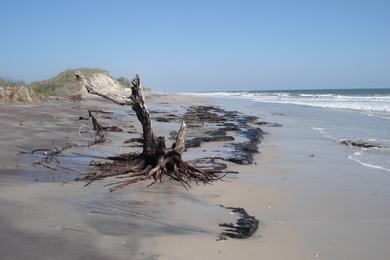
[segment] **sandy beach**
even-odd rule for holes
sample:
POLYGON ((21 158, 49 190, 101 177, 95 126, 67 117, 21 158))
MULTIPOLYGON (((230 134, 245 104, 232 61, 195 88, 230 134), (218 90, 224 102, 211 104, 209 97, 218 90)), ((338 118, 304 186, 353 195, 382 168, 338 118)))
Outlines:
POLYGON ((50 1, 0 0, 0 260, 311 260, 390 260, 390 0, 328 1, 120 1, 50 1))
MULTIPOLYGON (((104 185, 110 183, 112 179, 101 180, 84 187, 84 182, 72 181, 77 177, 90 171, 89 161, 95 156, 106 156, 114 152, 134 151, 140 148, 123 145, 124 141, 141 128, 135 118, 126 112, 126 108, 117 106, 97 97, 85 96, 81 102, 72 102, 68 100, 50 100, 39 103, 21 104, 0 103, 2 125, 1 130, 0 219, 1 259, 260 259, 387 259, 389 255, 390 227, 389 176, 377 170, 364 167, 344 157, 346 147, 323 138, 320 133, 290 122, 291 115, 282 113, 285 107, 268 105, 261 112, 262 119, 270 122, 281 123, 282 127, 261 127, 267 132, 259 147, 261 153, 255 156, 255 163, 250 165, 227 164, 229 168, 238 172, 210 185, 193 185, 188 191, 174 181, 159 183, 147 188, 145 183, 138 183, 111 194, 104 185), (234 220, 237 216, 218 205, 241 207, 260 221, 260 227, 252 237, 245 239, 233 239, 219 240, 218 235, 221 231, 220 223, 234 220), (86 147, 89 138, 79 134, 80 127, 91 123, 78 118, 87 115, 87 109, 101 109, 115 112, 113 118, 98 117, 104 125, 117 125, 125 132, 108 132, 109 142, 86 147), (62 166, 71 170, 58 169, 54 170, 30 166, 36 158, 19 152, 50 147, 53 141, 59 146, 69 141, 78 145, 69 149, 61 160, 62 166)), ((149 94, 147 98, 150 110, 168 111, 180 114, 189 106, 211 104, 217 106, 230 103, 222 100, 175 95, 149 94)), ((183 155, 185 159, 190 159, 203 151, 212 151, 224 144, 211 142, 202 144, 200 148, 191 148, 183 155)), ((178 123, 152 121, 159 134, 168 136, 170 131, 178 128, 178 123)), ((250 114, 247 106, 241 107, 244 113, 250 114)), ((237 106, 230 109, 241 109, 237 106)))

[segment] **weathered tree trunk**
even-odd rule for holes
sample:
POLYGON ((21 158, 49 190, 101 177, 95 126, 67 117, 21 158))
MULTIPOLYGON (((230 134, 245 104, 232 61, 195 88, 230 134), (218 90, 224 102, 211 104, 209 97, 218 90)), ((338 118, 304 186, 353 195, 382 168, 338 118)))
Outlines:
POLYGON ((90 182, 107 177, 114 176, 126 179, 118 182, 113 183, 114 187, 109 190, 112 191, 122 188, 130 184, 149 179, 154 179, 151 185, 160 180, 165 176, 180 182, 185 188, 190 187, 189 181, 193 180, 207 183, 222 178, 213 174, 224 172, 224 169, 199 169, 182 160, 180 155, 185 149, 184 141, 186 124, 182 121, 176 140, 171 149, 167 150, 164 137, 155 137, 153 131, 149 112, 146 107, 139 76, 135 76, 131 83, 132 94, 124 101, 97 90, 94 87, 88 79, 83 76, 80 72, 76 72, 75 75, 82 85, 90 93, 110 100, 119 105, 130 105, 135 112, 138 119, 142 125, 143 133, 143 152, 140 154, 122 155, 109 158, 114 160, 113 164, 100 165, 100 171, 88 174, 82 179, 91 181, 90 182))
POLYGON ((163 138, 159 140, 159 144, 153 133, 151 123, 150 116, 145 104, 144 98, 140 84, 140 79, 138 73, 132 81, 132 91, 131 100, 133 101, 132 105, 132 109, 134 110, 136 114, 138 119, 142 125, 144 142, 143 147, 143 153, 145 157, 150 159, 155 157, 159 149, 163 149, 164 151, 159 151, 160 153, 165 152, 165 141, 163 138))

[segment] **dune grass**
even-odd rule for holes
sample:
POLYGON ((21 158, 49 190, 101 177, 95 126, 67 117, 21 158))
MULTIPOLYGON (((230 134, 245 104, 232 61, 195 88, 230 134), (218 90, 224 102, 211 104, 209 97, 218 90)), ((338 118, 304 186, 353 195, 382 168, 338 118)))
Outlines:
POLYGON ((5 101, 16 102, 14 101, 23 102, 29 102, 36 101, 40 99, 39 95, 37 95, 30 89, 24 86, 26 84, 22 81, 14 80, 9 77, 4 76, 0 76, 0 99, 1 101, 5 101))
POLYGON ((54 77, 47 80, 39 81, 26 85, 37 93, 43 96, 68 96, 76 94, 80 91, 80 86, 79 82, 75 79, 74 74, 77 71, 81 71, 85 76, 89 77, 96 73, 107 73, 103 70, 98 68, 83 68, 79 69, 70 69, 63 72, 54 77))
POLYGON ((14 80, 9 77, 5 76, 0 76, 0 87, 16 87, 21 86, 25 84, 23 81, 14 80))
MULTIPOLYGON (((12 80, 10 77, 0 77, 0 99, 10 101, 32 101, 39 100, 45 97, 51 96, 64 97, 72 97, 80 95, 81 86, 74 75, 76 71, 79 71, 88 78, 97 73, 103 73, 108 75, 107 71, 99 68, 82 68, 78 69, 70 69, 60 73, 52 78, 27 84, 21 81, 12 80)), ((122 77, 116 80, 123 86, 126 87, 130 87, 130 80, 122 77)))

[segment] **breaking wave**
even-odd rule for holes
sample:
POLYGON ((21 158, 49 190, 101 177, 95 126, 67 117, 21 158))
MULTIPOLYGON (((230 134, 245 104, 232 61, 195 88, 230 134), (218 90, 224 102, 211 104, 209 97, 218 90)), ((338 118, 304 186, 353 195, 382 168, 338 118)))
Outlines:
POLYGON ((274 103, 291 104, 310 106, 317 107, 337 109, 344 109, 360 111, 365 113, 370 116, 382 117, 386 119, 390 119, 390 89, 381 89, 378 93, 373 90, 367 90, 363 92, 357 89, 355 94, 352 90, 329 90, 330 93, 306 93, 310 91, 263 92, 265 91, 233 92, 213 92, 191 93, 183 93, 198 96, 221 97, 247 99, 262 102, 274 103))

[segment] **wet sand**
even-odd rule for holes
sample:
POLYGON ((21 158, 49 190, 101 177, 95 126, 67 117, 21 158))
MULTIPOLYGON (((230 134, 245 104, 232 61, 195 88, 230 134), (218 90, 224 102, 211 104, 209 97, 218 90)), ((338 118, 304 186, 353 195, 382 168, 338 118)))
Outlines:
MULTIPOLYGON (((134 116, 127 113, 129 108, 119 107, 93 97, 86 97, 82 103, 52 100, 43 103, 25 104, 1 104, 2 125, 0 142, 3 148, 0 153, 1 168, 0 173, 0 219, 1 259, 157 259, 158 253, 152 250, 142 248, 142 241, 147 238, 165 235, 207 234, 215 239, 220 231, 218 223, 233 220, 228 211, 216 205, 206 203, 194 197, 191 193, 175 182, 170 182, 146 188, 146 183, 140 183, 114 193, 109 193, 106 184, 112 183, 115 179, 100 181, 84 187, 85 182, 73 182, 74 178, 89 171, 89 162, 97 156, 105 156, 142 149, 122 144, 125 139, 140 136, 136 133, 126 133, 138 131, 140 127, 134 116), (87 109, 103 109, 114 112, 112 119, 104 119, 105 115, 98 115, 99 122, 106 126, 115 125, 121 128, 125 132, 113 133, 107 132, 107 143, 87 146, 90 138, 79 135, 79 127, 84 126, 92 127, 89 121, 79 120, 80 116, 87 116, 87 109), (55 171, 45 168, 31 166, 32 161, 40 159, 40 155, 20 154, 21 151, 30 151, 41 148, 51 148, 54 141, 58 148, 68 141, 76 145, 64 152, 64 156, 59 158, 61 166, 71 170, 59 168, 55 171)), ((171 98, 158 95, 150 96, 150 109, 165 109, 167 101, 172 102, 171 98)), ((164 123, 155 122, 156 132, 167 136, 171 130, 179 128, 177 123, 164 123)), ((169 105, 170 110, 175 111, 188 101, 185 97, 180 104, 169 105)), ((191 104, 198 104, 192 98, 191 104)))
MULTIPOLYGON (((347 148, 296 122, 292 122, 284 106, 268 105, 271 109, 259 109, 267 121, 282 123, 284 127, 264 129, 271 133, 261 143, 261 153, 257 159, 258 165, 241 166, 238 178, 232 182, 214 185, 206 191, 195 189, 198 196, 207 201, 243 206, 262 221, 262 226, 254 237, 241 241, 233 240, 216 242, 209 238, 192 236, 185 239, 176 236, 165 236, 156 242, 163 253, 162 259, 324 259, 388 259, 390 252, 388 245, 390 241, 390 176, 381 170, 364 167, 349 159, 347 148)), ((249 104, 243 104, 240 108, 253 107, 249 104)), ((223 101, 213 101, 219 105, 223 101)))
MULTIPOLYGON (((264 115, 274 122, 285 121, 280 128, 264 128, 269 133, 260 145, 261 154, 256 156, 257 164, 245 166, 229 165, 232 169, 241 172, 211 185, 195 185, 188 191, 176 183, 170 181, 147 188, 145 183, 140 183, 114 193, 109 193, 104 185, 112 182, 108 180, 96 182, 85 188, 81 182, 61 182, 74 178, 73 172, 62 173, 29 167, 32 161, 17 152, 50 146, 53 139, 62 142, 65 135, 73 142, 83 145, 87 140, 78 135, 79 126, 87 122, 77 120, 80 115, 85 115, 89 107, 119 110, 121 116, 115 121, 115 125, 130 131, 129 120, 136 126, 136 121, 127 115, 124 109, 91 97, 82 104, 52 101, 43 104, 15 105, 1 104, 0 109, 2 122, 0 140, 1 147, 0 156, 1 167, 0 178, 0 254, 2 259, 249 259, 387 259, 390 254, 390 204, 389 177, 372 169, 368 170, 339 155, 345 147, 336 147, 315 133, 291 126, 282 116, 264 115), (259 230, 250 238, 241 240, 231 239, 218 241, 219 223, 231 220, 236 217, 218 205, 242 207, 262 222, 259 230)), ((136 149, 116 145, 130 136, 126 133, 109 133, 110 143, 83 148, 78 146, 68 153, 83 154, 85 158, 70 161, 66 164, 85 173, 92 155, 108 155, 114 148, 117 153, 136 149)), ((150 99, 149 109, 168 109, 179 111, 187 104, 200 104, 213 101, 158 95, 150 99)), ((166 135, 179 126, 175 123, 155 123, 158 133, 166 135)), ((207 143, 201 148, 212 150, 219 144, 207 143)), ((195 148, 184 155, 189 159, 197 153, 195 148)))

